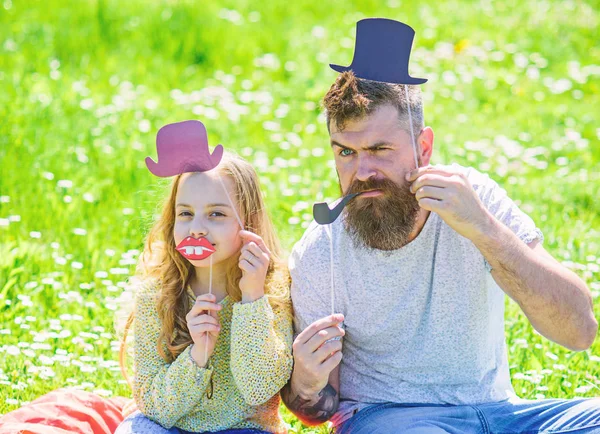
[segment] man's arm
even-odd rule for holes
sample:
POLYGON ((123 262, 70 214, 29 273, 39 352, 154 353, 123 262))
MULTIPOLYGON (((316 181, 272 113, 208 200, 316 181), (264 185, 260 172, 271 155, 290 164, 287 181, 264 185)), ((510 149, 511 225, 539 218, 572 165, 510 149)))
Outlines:
POLYGON ((302 397, 300 391, 294 390, 291 379, 281 391, 281 396, 283 401, 289 410, 301 420, 305 425, 317 425, 327 421, 334 415, 338 408, 339 402, 339 365, 330 373, 328 383, 316 396, 302 397))
POLYGON ((596 336, 598 324, 594 316, 592 298, 589 290, 585 284, 575 273, 563 266, 550 255, 537 240, 528 245, 524 244, 510 229, 490 215, 487 230, 471 240, 484 256, 492 268, 492 276, 502 290, 517 302, 535 329, 544 336, 572 350, 579 351, 589 348, 596 336))
POLYGON ((572 350, 583 350, 589 348, 596 336, 598 324, 594 316, 591 294, 585 284, 577 275, 560 264, 537 243, 525 244, 514 232, 498 219, 485 207, 470 183, 465 173, 454 168, 445 166, 426 166, 406 174, 407 181, 411 182, 411 189, 422 209, 435 212, 455 231, 473 242, 493 268, 492 276, 505 293, 517 302, 534 327, 544 336, 572 350))
POLYGON ((342 358, 342 342, 340 338, 344 335, 344 330, 339 327, 344 318, 340 313, 317 320, 304 329, 296 338, 292 346, 294 361, 293 371, 290 379, 281 392, 282 399, 286 406, 304 423, 308 425, 317 425, 330 419, 337 410, 339 403, 339 364, 342 358))

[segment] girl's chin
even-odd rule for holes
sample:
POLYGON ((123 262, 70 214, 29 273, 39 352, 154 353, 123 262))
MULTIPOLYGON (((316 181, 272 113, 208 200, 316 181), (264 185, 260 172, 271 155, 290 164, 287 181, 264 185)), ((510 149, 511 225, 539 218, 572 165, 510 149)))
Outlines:
MULTIPOLYGON (((205 268, 210 267, 211 264, 210 257, 208 257, 204 259, 195 259, 185 258, 194 266, 200 268, 205 268)), ((212 258, 212 266, 217 265, 215 264, 219 262, 213 255, 212 258)))

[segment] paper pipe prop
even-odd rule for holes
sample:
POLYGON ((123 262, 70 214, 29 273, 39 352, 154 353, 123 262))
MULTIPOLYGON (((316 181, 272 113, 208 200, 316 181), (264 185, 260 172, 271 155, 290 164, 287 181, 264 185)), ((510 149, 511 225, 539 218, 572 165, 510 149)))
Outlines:
MULTIPOLYGON (((158 164, 149 157, 145 159, 146 165, 151 173, 159 177, 168 177, 191 172, 205 172, 213 169, 218 166, 222 158, 224 150, 222 145, 218 145, 211 154, 209 149, 206 129, 202 122, 195 120, 189 120, 163 126, 157 133, 156 143, 158 158, 158 164)), ((187 237, 175 248, 185 258, 189 260, 203 260, 209 257, 209 294, 212 294, 212 254, 216 252, 214 246, 204 237, 199 238, 187 237)), ((221 178, 219 177, 220 182, 241 228, 244 229, 242 222, 221 178)), ((208 334, 205 343, 205 358, 204 363, 206 364, 208 356, 207 352, 208 334)))
POLYGON ((354 193, 345 196, 333 209, 330 209, 326 202, 315 203, 313 206, 313 214, 315 221, 319 224, 324 225, 333 223, 341 213, 343 209, 350 200, 362 193, 354 193))

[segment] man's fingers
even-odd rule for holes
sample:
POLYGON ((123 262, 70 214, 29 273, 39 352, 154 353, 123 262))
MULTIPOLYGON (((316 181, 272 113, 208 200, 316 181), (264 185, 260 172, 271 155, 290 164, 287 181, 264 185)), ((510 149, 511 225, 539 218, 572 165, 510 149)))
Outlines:
POLYGON ((424 198, 429 198, 439 200, 443 200, 447 194, 444 188, 427 186, 422 186, 416 191, 415 196, 417 200, 424 198))
POLYGON ((426 210, 439 213, 440 212, 444 211, 446 202, 440 200, 428 198, 423 198, 417 201, 420 207, 426 210))
POLYGON ((326 342, 319 348, 314 352, 314 357, 318 363, 322 363, 329 357, 333 354, 341 350, 342 348, 342 340, 332 340, 327 342, 326 342))
POLYGON ((409 172, 405 177, 406 180, 411 182, 421 176, 425 174, 435 174, 448 177, 456 174, 456 169, 453 169, 449 166, 437 165, 432 166, 426 166, 418 168, 409 172))
POLYGON ((333 338, 340 337, 344 336, 345 332, 338 326, 332 326, 325 329, 318 331, 305 345, 308 352, 312 353, 316 351, 327 341, 333 338))
POLYGON ((341 361, 343 356, 342 351, 338 351, 321 364, 321 368, 325 371, 329 373, 334 370, 336 366, 338 366, 341 361))
POLYGON ((314 322, 307 327, 297 336, 296 341, 302 344, 306 343, 309 340, 319 331, 326 328, 336 325, 344 321, 344 317, 342 314, 335 314, 320 319, 314 322))
POLYGON ((416 179, 410 186, 410 191, 414 194, 419 188, 424 186, 447 187, 451 184, 450 177, 438 174, 434 174, 426 173, 416 179))

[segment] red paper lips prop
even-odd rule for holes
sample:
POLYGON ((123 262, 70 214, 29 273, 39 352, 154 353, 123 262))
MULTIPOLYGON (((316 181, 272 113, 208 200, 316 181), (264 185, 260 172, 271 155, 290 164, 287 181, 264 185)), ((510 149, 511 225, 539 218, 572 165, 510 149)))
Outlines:
POLYGON ((207 258, 214 253, 215 253, 216 249, 214 247, 206 238, 202 237, 198 239, 191 237, 187 237, 183 240, 182 240, 176 248, 186 259, 191 260, 202 260, 207 258))

